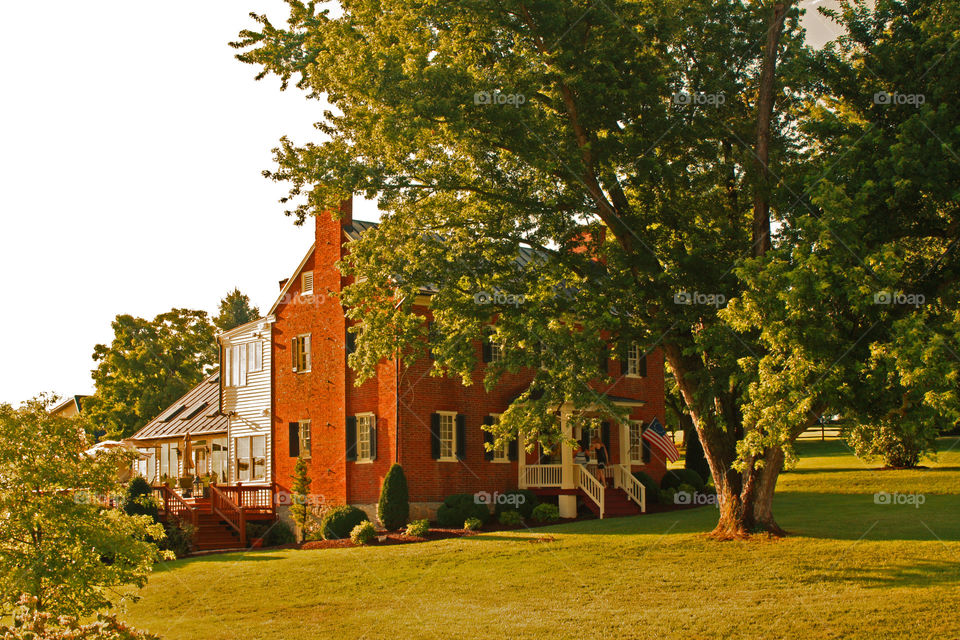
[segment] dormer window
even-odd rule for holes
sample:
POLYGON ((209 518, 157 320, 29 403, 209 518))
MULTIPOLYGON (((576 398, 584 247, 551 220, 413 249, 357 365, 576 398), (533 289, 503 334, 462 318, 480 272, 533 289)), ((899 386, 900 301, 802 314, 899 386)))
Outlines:
POLYGON ((314 286, 314 276, 313 271, 304 271, 301 276, 301 295, 312 295, 314 286))

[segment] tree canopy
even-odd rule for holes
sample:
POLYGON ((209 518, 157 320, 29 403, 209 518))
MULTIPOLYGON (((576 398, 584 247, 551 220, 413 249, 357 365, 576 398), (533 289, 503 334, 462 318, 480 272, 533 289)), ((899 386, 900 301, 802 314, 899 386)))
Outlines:
POLYGON ((258 319, 260 315, 259 308, 251 306, 249 297, 236 287, 219 302, 218 315, 214 317, 213 323, 221 332, 225 332, 236 327, 258 319))

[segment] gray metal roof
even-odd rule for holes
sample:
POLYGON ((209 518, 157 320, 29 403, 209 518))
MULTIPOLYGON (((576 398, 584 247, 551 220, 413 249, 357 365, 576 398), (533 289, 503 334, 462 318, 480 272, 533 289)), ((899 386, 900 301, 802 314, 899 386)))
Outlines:
POLYGON ((219 372, 209 376, 158 415, 132 436, 131 440, 149 440, 182 437, 186 434, 196 435, 227 432, 227 417, 219 414, 219 372))

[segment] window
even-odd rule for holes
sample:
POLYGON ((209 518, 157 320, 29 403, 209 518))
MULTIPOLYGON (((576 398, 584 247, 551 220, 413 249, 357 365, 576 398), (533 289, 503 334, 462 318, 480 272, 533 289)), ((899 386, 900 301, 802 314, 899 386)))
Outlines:
POLYGON ((313 279, 314 281, 313 271, 304 271, 301 276, 301 295, 312 295, 313 291, 313 279))
POLYGON ((310 420, 301 420, 299 423, 299 455, 308 460, 311 459, 311 443, 312 437, 310 420))
POLYGON ((262 340, 254 342, 224 346, 224 366, 225 372, 224 376, 225 386, 232 387, 241 387, 247 385, 247 376, 249 372, 257 372, 262 370, 262 340))
POLYGON ((502 348, 500 344, 491 340, 490 347, 490 362, 499 362, 503 356, 502 352, 502 348))
MULTIPOLYGON (((509 462, 509 443, 505 442, 501 445, 497 446, 493 449, 492 462, 509 462)), ((491 424, 499 423, 500 414, 491 414, 491 424)))
POLYGON ((445 413, 447 414, 439 414, 439 425, 440 457, 441 460, 451 460, 455 459, 455 414, 445 413))
POLYGON ((631 463, 639 464, 643 462, 642 455, 643 457, 642 421, 632 420, 629 424, 629 455, 631 463))
POLYGON ((236 472, 238 481, 260 481, 265 479, 266 441, 266 436, 248 436, 234 439, 236 472))
POLYGON ((157 449, 157 457, 159 465, 159 475, 161 479, 166 478, 175 478, 179 476, 178 452, 178 445, 175 443, 162 443, 157 449))
POLYGON ((373 446, 372 441, 375 431, 375 416, 370 414, 357 416, 357 457, 358 461, 368 461, 373 459, 372 456, 373 446))
POLYGON ((228 453, 227 438, 216 438, 211 440, 211 474, 214 482, 219 482, 224 483, 228 481, 229 451, 228 453))
POLYGON ((638 377, 646 377, 646 356, 642 351, 640 346, 636 344, 631 344, 627 350, 627 366, 626 375, 638 377))
POLYGON ((248 353, 247 367, 249 372, 257 372, 262 371, 263 367, 262 362, 263 358, 262 353, 262 341, 258 341, 247 344, 247 355, 248 353))
POLYGON ((308 372, 311 368, 311 337, 309 333, 292 338, 292 370, 295 372, 308 372))

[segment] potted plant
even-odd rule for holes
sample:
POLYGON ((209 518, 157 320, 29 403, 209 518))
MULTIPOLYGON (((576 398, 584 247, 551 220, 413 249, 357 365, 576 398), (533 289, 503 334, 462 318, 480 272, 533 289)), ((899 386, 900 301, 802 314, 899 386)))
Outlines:
POLYGON ((191 497, 191 490, 193 486, 193 479, 188 476, 186 477, 182 477, 178 479, 178 485, 181 491, 181 495, 185 497, 191 497))

